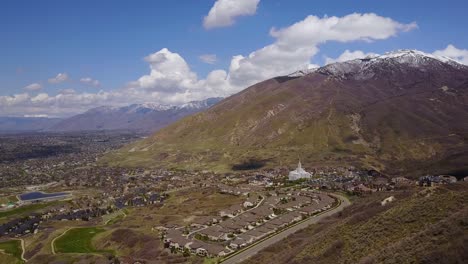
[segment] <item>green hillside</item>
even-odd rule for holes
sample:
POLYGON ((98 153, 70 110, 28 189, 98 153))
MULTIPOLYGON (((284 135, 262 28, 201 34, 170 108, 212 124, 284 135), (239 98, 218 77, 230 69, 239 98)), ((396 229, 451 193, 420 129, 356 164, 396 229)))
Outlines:
MULTIPOLYGON (((183 119, 159 131, 151 137, 106 156, 101 162, 121 166, 161 167, 183 169, 206 169, 218 171, 226 171, 255 164, 254 168, 264 166, 269 167, 290 166, 300 159, 307 165, 355 165, 382 170, 395 174, 406 173, 415 169, 424 171, 429 165, 438 164, 441 173, 455 165, 446 162, 453 161, 452 156, 467 157, 468 121, 468 95, 466 71, 456 71, 442 74, 434 72, 433 79, 424 78, 425 73, 405 71, 397 74, 392 71, 380 73, 382 77, 364 81, 346 80, 317 73, 298 78, 273 79, 262 82, 224 100, 206 111, 183 119), (440 83, 448 83, 454 92, 449 94, 440 89, 440 83)), ((468 169, 467 159, 459 159, 455 166, 464 169, 468 169)))
POLYGON ((465 182, 451 186, 394 193, 379 193, 363 199, 356 199, 353 205, 348 208, 340 215, 335 216, 318 225, 312 226, 303 232, 296 234, 277 244, 266 249, 247 262, 256 264, 267 263, 397 263, 464 263, 468 257, 468 246, 467 242, 468 228, 468 208, 466 202, 468 187, 465 182), (381 200, 392 195, 396 197, 396 201, 385 206, 380 205, 381 200))

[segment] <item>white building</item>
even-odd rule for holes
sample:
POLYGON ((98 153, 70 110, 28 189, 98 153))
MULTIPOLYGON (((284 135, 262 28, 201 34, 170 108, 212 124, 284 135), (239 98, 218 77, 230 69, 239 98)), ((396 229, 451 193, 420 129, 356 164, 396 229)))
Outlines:
POLYGON ((300 161, 299 160, 298 167, 294 170, 289 172, 289 180, 292 181, 300 179, 310 179, 311 177, 311 173, 308 172, 303 169, 300 161))

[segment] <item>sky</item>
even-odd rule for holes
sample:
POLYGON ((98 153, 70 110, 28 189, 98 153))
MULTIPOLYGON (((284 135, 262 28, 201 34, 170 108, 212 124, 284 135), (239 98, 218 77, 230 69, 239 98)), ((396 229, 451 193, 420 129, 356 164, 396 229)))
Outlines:
POLYGON ((368 0, 334 0, 324 1, 302 0, 146 0, 133 1, 113 0, 88 1, 36 0, 4 0, 0 8, 0 116, 29 116, 67 117, 101 105, 119 106, 147 102, 172 105, 214 97, 232 95, 260 81, 299 70, 399 49, 416 49, 429 53, 449 57, 468 65, 467 1, 401 0, 384 1, 368 0))

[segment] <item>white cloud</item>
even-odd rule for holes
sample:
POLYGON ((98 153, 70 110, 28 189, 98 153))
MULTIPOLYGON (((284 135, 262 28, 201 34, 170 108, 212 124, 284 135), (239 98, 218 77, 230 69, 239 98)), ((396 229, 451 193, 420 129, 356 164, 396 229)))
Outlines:
MULTIPOLYGON (((352 14, 344 17, 322 17, 310 16, 299 22, 287 27, 279 29, 271 28, 270 35, 275 38, 274 42, 247 55, 241 55, 233 56, 228 70, 219 69, 211 72, 204 78, 200 78, 190 67, 182 56, 165 48, 147 56, 145 60, 149 65, 149 73, 131 82, 127 86, 120 89, 107 92, 101 91, 94 93, 80 93, 64 90, 54 96, 44 93, 33 96, 26 94, 20 94, 12 96, 0 96, 0 112, 13 115, 24 114, 40 114, 47 113, 51 116, 63 116, 85 111, 90 108, 105 105, 113 105, 118 106, 136 103, 150 102, 168 104, 179 104, 194 100, 200 100, 210 97, 231 95, 257 82, 277 76, 288 74, 297 70, 313 66, 311 60, 319 52, 319 46, 330 41, 346 42, 357 41, 372 41, 384 39, 394 36, 401 32, 417 28, 415 23, 405 24, 374 14, 352 14)), ((56 79, 68 79, 59 74, 56 79)))
POLYGON ((208 74, 207 79, 203 80, 198 78, 197 74, 192 71, 187 63, 179 54, 171 52, 165 48, 144 58, 150 65, 150 73, 129 84, 125 90, 126 94, 130 94, 134 97, 138 97, 143 93, 148 94, 150 98, 156 101, 163 101, 169 103, 181 103, 193 100, 197 100, 212 96, 225 96, 232 93, 231 88, 227 81, 227 73, 223 70, 217 70, 208 74))
POLYGON ((59 93, 60 94, 74 94, 77 92, 73 89, 62 89, 64 90, 60 90, 59 93))
POLYGON ((24 117, 29 118, 46 118, 49 116, 46 114, 33 114, 29 115, 27 114, 25 115, 24 116, 24 117))
MULTIPOLYGON (((105 92, 100 92, 96 93, 60 93, 54 96, 52 96, 46 93, 41 93, 35 96, 30 95, 26 93, 9 96, 0 96, 0 113, 11 116, 17 116, 43 114, 47 114, 50 116, 67 116, 85 111, 90 108, 102 105, 107 105, 108 103, 117 104, 119 103, 119 98, 115 99, 112 98, 113 94, 105 92)), ((121 101, 121 105, 124 105, 121 101)))
POLYGON ((358 50, 354 51, 345 50, 340 56, 334 59, 329 57, 325 57, 325 64, 330 64, 330 63, 347 61, 357 59, 363 58, 371 56, 377 56, 378 54, 370 52, 368 53, 358 50))
POLYGON ((263 48, 253 52, 247 56, 235 56, 232 61, 229 75, 231 83, 240 86, 245 86, 274 76, 287 74, 308 66, 312 57, 318 53, 320 45, 330 41, 346 42, 359 41, 372 41, 386 39, 395 36, 400 32, 404 32, 417 28, 417 23, 403 24, 386 17, 382 17, 372 13, 362 14, 355 13, 342 17, 326 17, 308 16, 303 20, 288 27, 279 29, 273 28, 270 31, 270 35, 277 39, 274 43, 263 48))
POLYGON ((48 78, 48 82, 51 83, 56 84, 61 83, 67 80, 68 80, 68 74, 66 73, 61 73, 57 74, 57 76, 49 79, 48 78))
POLYGON ((95 87, 99 87, 100 86, 100 82, 97 80, 93 79, 89 77, 85 77, 80 79, 80 82, 87 85, 91 85, 95 87))
POLYGON ((217 56, 214 54, 202 54, 204 55, 200 55, 199 58, 202 62, 209 64, 215 64, 217 61, 217 56))
POLYGON ((204 17, 203 23, 205 28, 208 29, 219 27, 224 27, 229 26, 235 23, 235 19, 240 16, 250 16, 255 14, 260 0, 217 0, 214 5, 210 10, 207 16, 204 17))
POLYGON ((444 56, 455 60, 466 65, 468 65, 468 50, 464 49, 459 49, 454 46, 455 45, 450 44, 443 50, 437 50, 432 54, 439 56, 444 56))
POLYGON ((42 89, 44 87, 41 84, 37 83, 34 83, 30 84, 23 88, 24 90, 31 91, 37 91, 42 89))

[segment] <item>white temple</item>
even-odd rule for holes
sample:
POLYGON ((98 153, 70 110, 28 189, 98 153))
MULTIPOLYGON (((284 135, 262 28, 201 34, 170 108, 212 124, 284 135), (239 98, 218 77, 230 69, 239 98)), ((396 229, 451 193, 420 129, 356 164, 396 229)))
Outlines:
POLYGON ((289 172, 289 180, 292 181, 300 179, 310 179, 311 177, 311 173, 308 172, 303 169, 300 161, 299 160, 298 167, 294 170, 289 172))

